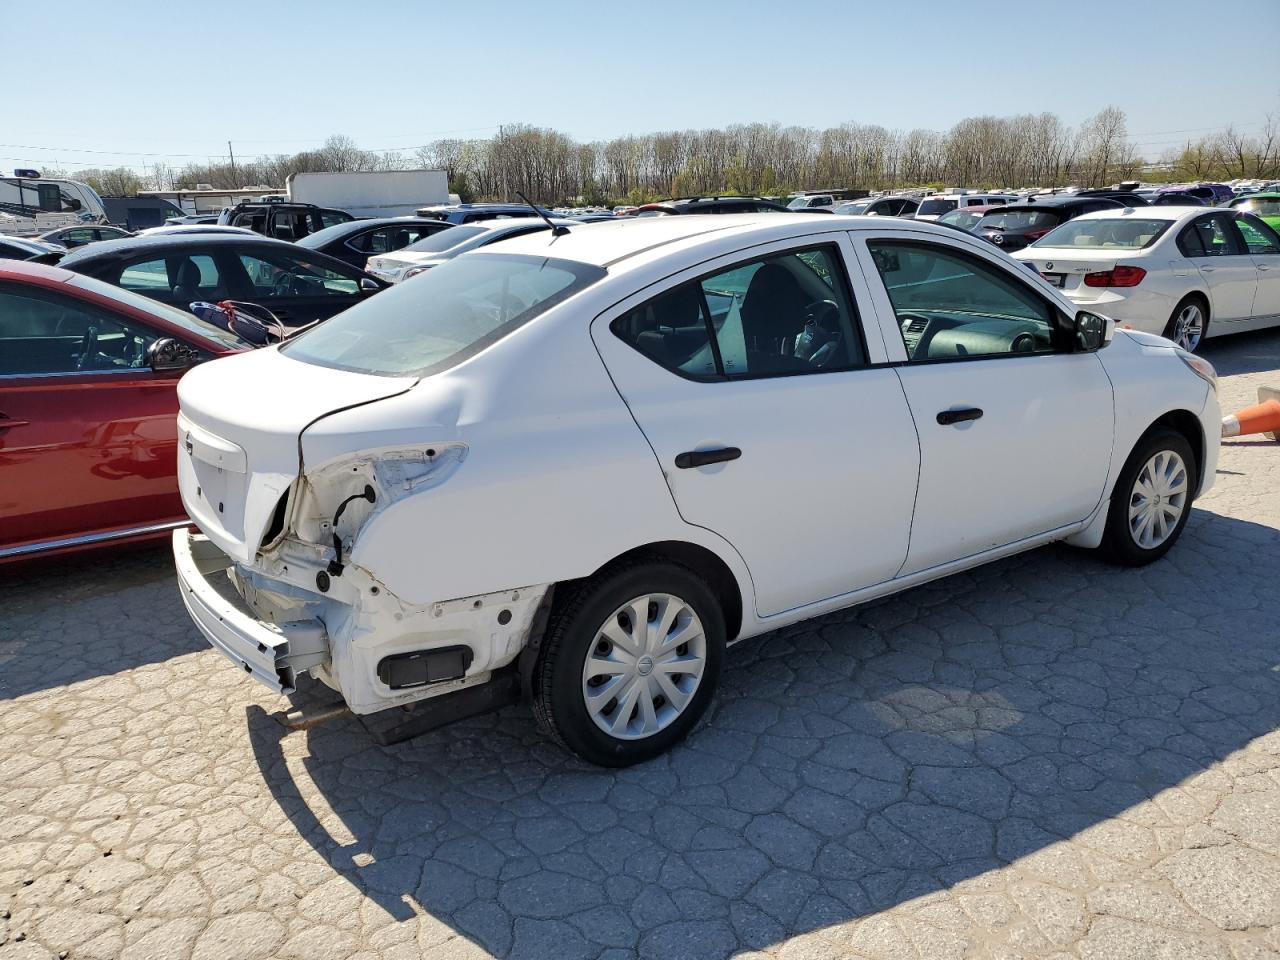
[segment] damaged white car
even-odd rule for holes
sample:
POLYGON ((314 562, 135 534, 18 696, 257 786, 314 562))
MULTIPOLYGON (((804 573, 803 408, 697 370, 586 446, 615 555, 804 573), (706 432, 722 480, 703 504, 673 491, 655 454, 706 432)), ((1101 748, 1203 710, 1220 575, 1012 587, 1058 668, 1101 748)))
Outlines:
POLYGON ((1220 420, 1213 367, 1158 337, 1124 331, 1070 302, 982 240, 914 221, 779 215, 653 218, 539 233, 458 257, 283 344, 196 367, 180 383, 179 478, 185 505, 200 531, 174 534, 182 597, 200 629, 238 668, 286 695, 304 670, 333 687, 358 715, 431 698, 460 702, 500 683, 531 698, 538 721, 563 744, 594 763, 622 766, 654 756, 687 734, 713 697, 726 644, 1059 539, 1102 550, 1129 565, 1158 559, 1180 536, 1194 498, 1213 481, 1220 420))

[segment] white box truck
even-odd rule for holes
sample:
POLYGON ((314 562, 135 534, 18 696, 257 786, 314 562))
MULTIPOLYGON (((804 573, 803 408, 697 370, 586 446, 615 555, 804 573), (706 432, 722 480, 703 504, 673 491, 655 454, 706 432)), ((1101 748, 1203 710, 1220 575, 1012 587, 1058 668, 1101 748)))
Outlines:
POLYGON ((449 203, 448 180, 444 170, 411 170, 352 172, 297 173, 287 177, 286 186, 289 200, 342 210, 358 218, 412 215, 422 206, 449 203))

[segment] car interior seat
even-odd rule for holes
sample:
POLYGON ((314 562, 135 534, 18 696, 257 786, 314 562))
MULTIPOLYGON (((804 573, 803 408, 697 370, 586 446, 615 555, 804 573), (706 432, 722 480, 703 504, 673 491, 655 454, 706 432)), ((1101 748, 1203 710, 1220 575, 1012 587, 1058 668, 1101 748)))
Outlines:
POLYGON ((740 311, 743 334, 747 349, 748 369, 752 372, 781 372, 810 369, 812 365, 808 361, 790 354, 797 336, 805 329, 807 308, 810 299, 804 292, 795 276, 785 267, 777 263, 765 263, 753 275, 745 293, 740 311))

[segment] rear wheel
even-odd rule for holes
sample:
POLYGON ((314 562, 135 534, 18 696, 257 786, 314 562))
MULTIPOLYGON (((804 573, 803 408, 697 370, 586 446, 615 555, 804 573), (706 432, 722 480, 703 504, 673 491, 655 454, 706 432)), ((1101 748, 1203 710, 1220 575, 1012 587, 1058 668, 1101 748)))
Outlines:
POLYGON ((1175 308, 1165 329, 1164 336, 1189 352, 1195 352, 1207 333, 1209 321, 1207 304, 1198 296, 1189 296, 1180 302, 1175 308))
POLYGON ((716 690, 725 644, 724 617, 714 594, 697 574, 677 563, 648 561, 622 565, 597 576, 556 603, 533 678, 534 713, 540 724, 562 745, 594 764, 616 767, 627 766, 657 756, 685 737, 703 714, 716 690))
POLYGON ((1198 484, 1198 469, 1191 446, 1183 435, 1167 428, 1159 428, 1146 434, 1132 452, 1119 476, 1111 498, 1102 549, 1112 561, 1131 566, 1145 565, 1164 556, 1180 536, 1189 516, 1194 492, 1198 484))

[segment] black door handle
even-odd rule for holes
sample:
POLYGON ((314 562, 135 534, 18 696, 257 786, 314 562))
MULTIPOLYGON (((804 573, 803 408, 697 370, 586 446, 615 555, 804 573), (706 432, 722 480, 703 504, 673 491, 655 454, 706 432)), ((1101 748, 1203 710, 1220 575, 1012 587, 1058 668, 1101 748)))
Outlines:
POLYGON ((677 468, 686 469, 739 459, 742 451, 734 446, 716 449, 682 452, 675 457, 675 464, 677 468))
POLYGON ((983 410, 979 408, 964 408, 944 411, 937 413, 936 420, 939 425, 950 425, 980 419, 983 415, 983 410))

